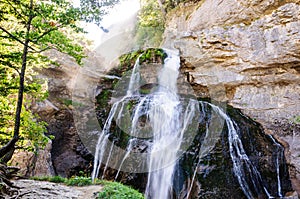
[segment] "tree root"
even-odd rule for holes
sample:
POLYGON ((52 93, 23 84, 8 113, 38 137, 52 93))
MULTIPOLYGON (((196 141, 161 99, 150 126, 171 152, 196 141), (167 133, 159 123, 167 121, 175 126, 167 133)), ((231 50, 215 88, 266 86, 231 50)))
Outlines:
POLYGON ((10 179, 14 177, 19 170, 20 169, 16 167, 12 167, 5 165, 7 164, 0 163, 0 199, 5 198, 14 198, 15 195, 19 195, 18 187, 14 186, 10 179))

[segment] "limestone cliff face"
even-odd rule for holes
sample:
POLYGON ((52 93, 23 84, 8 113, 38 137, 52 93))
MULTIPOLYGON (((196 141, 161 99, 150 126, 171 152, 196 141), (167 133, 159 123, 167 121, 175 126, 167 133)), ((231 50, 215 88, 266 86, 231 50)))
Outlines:
POLYGON ((211 97, 217 100, 227 101, 232 105, 258 121, 270 132, 278 136, 280 140, 287 143, 289 148, 288 155, 291 165, 291 173, 294 179, 294 186, 300 193, 300 125, 295 120, 300 114, 300 1, 264 0, 248 0, 244 1, 226 0, 203 0, 193 4, 182 4, 168 14, 165 35, 164 46, 179 49, 184 63, 182 69, 199 97, 211 97))

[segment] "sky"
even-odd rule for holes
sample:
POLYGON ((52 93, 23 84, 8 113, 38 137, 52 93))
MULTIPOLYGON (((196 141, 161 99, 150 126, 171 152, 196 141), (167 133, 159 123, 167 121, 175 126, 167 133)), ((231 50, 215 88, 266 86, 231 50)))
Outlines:
MULTIPOLYGON (((137 13, 140 7, 140 1, 138 0, 121 0, 120 3, 115 6, 109 12, 109 14, 104 16, 101 24, 104 28, 109 30, 109 27, 115 24, 119 23, 128 19, 137 13)), ((86 35, 88 39, 94 41, 94 46, 98 46, 101 42, 102 34, 107 34, 96 25, 94 24, 86 24, 84 23, 85 30, 89 33, 86 35)), ((75 0, 75 5, 79 5, 79 0, 75 0)))

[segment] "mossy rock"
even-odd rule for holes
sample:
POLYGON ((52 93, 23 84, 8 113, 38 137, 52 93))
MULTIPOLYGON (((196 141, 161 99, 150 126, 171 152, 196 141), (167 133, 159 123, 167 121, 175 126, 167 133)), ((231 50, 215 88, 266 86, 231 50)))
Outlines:
MULTIPOLYGON (((122 55, 119 58, 120 63, 119 66, 112 69, 107 73, 107 75, 119 77, 130 76, 131 70, 132 70, 137 59, 139 58, 139 64, 156 63, 160 63, 162 64, 167 56, 163 49, 159 48, 150 48, 143 50, 139 50, 122 55)), ((127 80, 121 80, 117 78, 103 78, 99 81, 100 93, 96 97, 96 110, 99 122, 102 128, 108 115, 112 104, 110 102, 115 88, 118 87, 117 91, 118 90, 124 90, 123 95, 127 88, 127 80)), ((140 89, 142 94, 148 94, 152 88, 144 87, 140 89)), ((151 85, 154 86, 156 85, 151 85)))

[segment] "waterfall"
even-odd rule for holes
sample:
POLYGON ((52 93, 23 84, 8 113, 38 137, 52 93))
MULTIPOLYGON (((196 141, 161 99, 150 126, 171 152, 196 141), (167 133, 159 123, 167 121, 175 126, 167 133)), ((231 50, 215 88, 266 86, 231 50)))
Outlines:
POLYGON ((279 162, 282 156, 283 158, 284 154, 284 150, 282 146, 278 143, 276 141, 273 137, 274 136, 270 135, 269 136, 274 144, 276 145, 275 158, 275 163, 277 178, 277 185, 278 195, 279 197, 283 197, 281 188, 280 173, 280 166, 279 162))
POLYGON ((153 94, 148 116, 152 129, 153 136, 150 155, 149 156, 149 172, 145 195, 149 198, 154 198, 166 199, 171 197, 174 169, 178 158, 178 153, 182 144, 184 134, 196 114, 197 108, 197 101, 190 99, 186 107, 183 105, 177 93, 177 78, 179 73, 178 70, 180 66, 180 60, 178 55, 171 51, 166 51, 168 56, 165 60, 165 63, 158 76, 159 87, 157 91, 153 94))
POLYGON ((148 181, 146 191, 146 196, 149 198, 158 198, 167 199, 172 185, 172 177, 174 169, 177 151, 180 145, 182 136, 181 133, 180 116, 181 108, 179 99, 176 93, 176 86, 179 64, 180 64, 179 57, 169 54, 162 69, 159 76, 159 88, 157 93, 153 97, 153 104, 149 112, 150 121, 153 131, 153 142, 149 159, 150 167, 150 172, 148 176, 148 181), (156 167, 158 170, 154 171, 156 167))
MULTIPOLYGON (((95 156, 94 167, 92 174, 93 180, 99 176, 100 168, 105 159, 105 166, 101 177, 103 177, 109 163, 114 156, 113 154, 115 141, 109 146, 109 141, 113 120, 117 126, 127 133, 127 145, 122 154, 116 154, 121 156, 115 168, 117 172, 115 176, 115 181, 123 170, 129 166, 127 162, 131 160, 131 154, 135 147, 139 145, 140 141, 147 145, 146 160, 146 166, 147 170, 143 173, 148 173, 145 195, 148 199, 168 199, 173 197, 173 184, 176 165, 178 165, 180 154, 184 153, 183 147, 186 143, 188 139, 195 139, 186 135, 196 117, 198 124, 202 118, 204 118, 206 113, 203 107, 210 107, 215 114, 226 124, 229 154, 233 167, 233 173, 241 189, 247 198, 250 199, 263 195, 274 199, 259 170, 248 156, 241 139, 238 125, 219 107, 210 103, 191 99, 182 99, 183 97, 179 95, 177 87, 180 63, 179 53, 168 50, 164 50, 167 56, 162 67, 157 76, 157 86, 148 94, 142 94, 139 91, 142 79, 140 72, 141 71, 140 56, 136 61, 131 74, 125 95, 116 100, 113 104, 97 143, 95 156), (134 101, 130 117, 125 118, 129 101, 134 101), (107 156, 106 160, 104 157, 105 153, 107 156), (122 126, 126 122, 126 127, 122 126)), ((191 191, 199 169, 201 160, 209 154, 214 148, 221 136, 223 130, 215 130, 222 129, 223 125, 218 119, 214 121, 221 124, 212 124, 206 123, 206 131, 198 150, 198 159, 195 165, 194 171, 191 176, 191 184, 186 193, 188 199, 191 195, 191 191), (210 130, 210 125, 215 126, 216 129, 210 130)), ((277 180, 277 197, 283 197, 280 178, 280 167, 279 162, 281 156, 278 154, 275 158, 274 163, 276 168, 277 180)), ((272 136, 270 136, 273 143, 282 154, 283 151, 281 145, 276 142, 272 136)))
MULTIPOLYGON (((121 107, 118 114, 117 121, 121 119, 122 113, 121 115, 124 105, 124 101, 133 94, 133 89, 134 91, 135 86, 137 86, 139 82, 139 58, 138 58, 135 63, 132 74, 131 76, 129 85, 126 96, 125 96, 119 100, 114 103, 111 109, 108 117, 105 123, 102 131, 99 137, 96 147, 95 156, 92 175, 92 181, 94 181, 94 179, 98 177, 101 166, 102 161, 105 154, 107 144, 110 132, 111 125, 114 118, 121 103, 121 107)), ((113 147, 112 143, 107 161, 105 167, 107 167, 108 162, 110 159, 113 147)))
MULTIPOLYGON (((169 192, 171 192, 173 174, 176 162, 183 138, 184 133, 193 119, 198 107, 197 101, 190 99, 185 108, 177 94, 177 84, 178 70, 180 66, 180 59, 177 53, 166 49, 167 57, 164 61, 164 64, 158 76, 158 88, 150 94, 143 96, 139 94, 138 90, 140 82, 140 64, 138 58, 135 64, 130 79, 127 91, 125 96, 113 104, 107 120, 102 131, 97 144, 94 165, 94 170, 92 174, 92 179, 95 179, 99 174, 100 167, 105 153, 105 149, 110 132, 111 124, 114 117, 117 124, 121 124, 125 101, 134 96, 138 98, 138 102, 135 106, 131 120, 131 127, 130 133, 131 137, 128 142, 126 152, 119 165, 117 175, 114 177, 117 178, 121 169, 131 150, 137 138, 152 138, 148 143, 150 150, 148 157, 148 163, 149 173, 146 191, 147 198, 157 198, 166 199, 170 197, 169 192), (151 133, 147 132, 143 137, 143 133, 138 129, 139 120, 142 116, 146 116, 147 120, 151 127, 151 133)), ((107 163, 111 155, 111 147, 108 158, 107 163)))
MULTIPOLYGON (((282 160, 283 154, 283 147, 270 135, 268 135, 277 149, 274 152, 274 165, 276 169, 277 189, 277 195, 275 196, 271 195, 268 189, 265 185, 262 178, 261 174, 245 152, 240 135, 239 134, 239 129, 236 123, 219 107, 210 103, 200 101, 201 106, 202 108, 201 113, 205 114, 205 111, 203 109, 204 106, 210 106, 214 112, 224 119, 228 130, 228 140, 230 156, 233 164, 233 170, 241 188, 248 199, 252 199, 257 198, 254 196, 261 196, 265 194, 268 198, 272 198, 283 197, 282 192, 280 177, 280 166, 279 161, 282 160)), ((206 122, 206 131, 205 136, 198 154, 198 160, 192 176, 192 180, 190 188, 187 191, 187 198, 189 198, 191 193, 192 186, 195 180, 196 175, 202 158, 206 156, 212 149, 215 145, 219 137, 221 132, 210 132, 206 122), (214 143, 211 142, 212 139, 214 143)))

